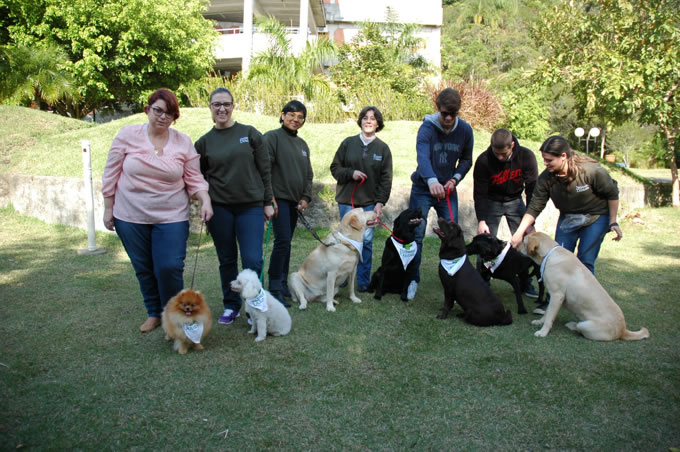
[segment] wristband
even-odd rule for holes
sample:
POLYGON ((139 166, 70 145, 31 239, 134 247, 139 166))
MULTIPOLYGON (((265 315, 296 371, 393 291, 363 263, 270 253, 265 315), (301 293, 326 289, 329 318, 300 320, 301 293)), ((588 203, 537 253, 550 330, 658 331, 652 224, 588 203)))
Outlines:
POLYGON ((609 229, 610 229, 615 226, 618 227, 619 227, 618 223, 616 222, 612 222, 614 223, 609 224, 609 229))

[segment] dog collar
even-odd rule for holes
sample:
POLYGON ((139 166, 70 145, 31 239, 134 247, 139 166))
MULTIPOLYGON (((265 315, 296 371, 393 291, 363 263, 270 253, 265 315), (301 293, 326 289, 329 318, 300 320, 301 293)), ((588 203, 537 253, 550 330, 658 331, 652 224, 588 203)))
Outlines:
POLYGON ((508 242, 504 248, 498 256, 492 260, 486 261, 484 262, 484 266, 492 273, 501 265, 508 252, 512 243, 508 242))
POLYGON ((540 266, 540 274, 541 276, 538 282, 541 282, 543 279, 543 275, 546 263, 549 257, 555 249, 559 248, 560 246, 559 245, 555 245, 546 255, 543 260, 540 266))
POLYGON ((335 232, 340 236, 341 240, 343 240, 347 242, 352 245, 352 247, 356 249, 358 252, 360 261, 363 262, 362 257, 363 241, 359 242, 351 239, 345 236, 345 235, 338 231, 335 232))
POLYGON ((202 323, 198 322, 194 322, 190 324, 184 324, 183 329, 187 338, 196 344, 200 344, 200 342, 203 332, 204 328, 202 323))
POLYGON ((398 253, 402 263, 404 269, 405 271, 409 264, 414 258, 417 252, 417 245, 416 241, 406 244, 399 243, 392 235, 391 239, 398 253))
POLYGON ((246 299, 246 304, 259 311, 264 312, 268 311, 268 307, 266 293, 263 287, 255 298, 246 299))
POLYGON ((451 277, 461 268, 465 261, 467 256, 465 253, 464 255, 452 260, 440 259, 440 264, 447 272, 451 277))

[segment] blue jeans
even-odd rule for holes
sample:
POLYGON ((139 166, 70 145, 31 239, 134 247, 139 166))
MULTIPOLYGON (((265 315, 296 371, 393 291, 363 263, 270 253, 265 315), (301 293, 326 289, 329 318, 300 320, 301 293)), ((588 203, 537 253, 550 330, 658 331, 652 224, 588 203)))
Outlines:
MULTIPOLYGON (((442 217, 449 221, 451 221, 448 205, 446 198, 438 200, 431 195, 429 188, 419 185, 413 184, 410 196, 409 208, 420 208, 424 220, 415 230, 415 239, 418 246, 417 253, 414 259, 416 271, 415 277, 416 282, 420 282, 420 266, 422 258, 423 246, 423 239, 425 235, 427 224, 427 218, 430 208, 434 207, 438 217, 442 217)), ((458 223, 458 204, 457 193, 454 189, 449 198, 452 212, 454 216, 453 221, 458 223)))
MULTIPOLYGON (((362 258, 358 264, 357 271, 357 275, 356 279, 358 288, 363 289, 367 288, 370 282, 372 261, 372 249, 374 232, 374 228, 365 228, 363 236, 362 258)), ((340 219, 352 209, 352 205, 342 204, 338 204, 340 219)), ((365 211, 374 211, 374 205, 360 207, 365 211)))
POLYGON ((287 281, 289 270, 289 265, 291 250, 291 244, 297 221, 298 215, 297 207, 298 203, 286 200, 277 200, 278 210, 278 215, 273 220, 274 244, 270 259, 270 263, 268 271, 269 285, 269 291, 280 291, 287 286, 287 281))
POLYGON ((578 239, 578 249, 577 258, 595 275, 594 267, 595 261, 599 253, 600 248, 606 232, 609 230, 609 215, 601 215, 593 224, 568 233, 560 230, 560 226, 564 218, 560 215, 556 228, 555 239, 561 246, 573 252, 575 250, 578 239))
POLYGON ((130 259, 138 280, 148 316, 159 318, 168 300, 182 290, 184 286, 183 276, 184 262, 186 255, 186 245, 189 233, 189 222, 185 221, 173 223, 159 224, 140 224, 128 222, 114 218, 115 229, 130 259))
POLYGON ((262 206, 254 207, 231 207, 223 205, 213 204, 214 215, 208 223, 208 230, 212 236, 218 257, 224 307, 238 312, 241 307, 241 300, 239 294, 231 290, 230 283, 238 276, 238 252, 241 251, 241 261, 243 269, 250 269, 256 272, 259 278, 262 265, 262 251, 264 228, 264 210, 262 206))

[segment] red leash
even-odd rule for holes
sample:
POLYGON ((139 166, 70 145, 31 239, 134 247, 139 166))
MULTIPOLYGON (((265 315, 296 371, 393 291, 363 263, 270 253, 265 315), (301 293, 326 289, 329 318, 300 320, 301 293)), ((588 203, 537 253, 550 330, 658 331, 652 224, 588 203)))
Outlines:
POLYGON ((450 190, 451 192, 450 186, 448 189, 447 187, 446 199, 450 215, 450 218, 451 222, 455 222, 454 216, 453 214, 451 205, 450 200, 450 190))
POLYGON ((391 236, 396 240, 401 243, 405 243, 404 240, 401 239, 395 236, 392 230, 381 221, 379 217, 376 217, 376 221, 380 224, 386 229, 390 232, 391 236))
POLYGON ((356 184, 352 192, 351 199, 351 204, 352 208, 355 208, 354 203, 354 197, 355 193, 359 186, 360 186, 364 183, 365 179, 366 178, 362 178, 360 182, 356 184))

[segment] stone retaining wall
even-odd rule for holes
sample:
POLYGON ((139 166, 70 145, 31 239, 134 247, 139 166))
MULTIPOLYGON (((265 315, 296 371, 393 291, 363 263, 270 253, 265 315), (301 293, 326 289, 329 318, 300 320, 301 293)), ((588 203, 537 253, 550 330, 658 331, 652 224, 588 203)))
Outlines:
MULTIPOLYGON (((85 184, 82 179, 74 178, 41 176, 18 174, 0 174, 0 206, 6 207, 11 205, 20 214, 37 218, 47 223, 67 225, 87 230, 87 221, 85 184)), ((318 195, 324 191, 324 184, 315 183, 313 188, 314 198, 305 216, 316 227, 331 226, 339 221, 336 204, 323 201, 318 195)), ((458 190, 460 222, 468 239, 476 234, 477 223, 473 205, 471 180, 465 179, 458 190)), ((645 191, 645 186, 641 185, 619 187, 621 201, 620 216, 633 209, 655 204, 655 195, 645 191)), ((390 227, 397 214, 408 206, 410 186, 393 186, 391 197, 384 209, 382 220, 390 227)), ((554 231, 558 213, 550 202, 537 221, 536 228, 552 235, 554 231)), ((99 231, 107 231, 102 222, 103 208, 103 199, 101 195, 101 180, 93 181, 94 194, 95 228, 99 231)), ((198 232, 197 203, 192 206, 192 231, 198 232)), ((503 222, 498 235, 506 240, 509 236, 507 225, 503 222)), ((436 219, 435 211, 431 210, 428 220, 428 235, 436 219)), ((335 184, 328 186, 334 192, 335 184)))

